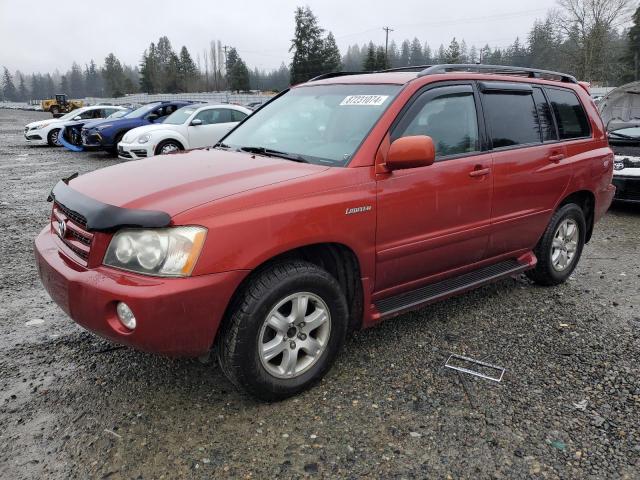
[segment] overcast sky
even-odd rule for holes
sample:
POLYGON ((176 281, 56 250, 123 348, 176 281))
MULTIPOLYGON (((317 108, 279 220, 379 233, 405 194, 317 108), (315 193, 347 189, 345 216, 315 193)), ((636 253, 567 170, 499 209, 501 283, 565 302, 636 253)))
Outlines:
POLYGON ((35 71, 66 71, 74 60, 82 65, 93 58, 100 65, 108 53, 112 52, 125 63, 137 65, 145 48, 163 34, 168 36, 175 50, 186 44, 195 61, 213 38, 235 47, 250 68, 271 69, 290 61, 289 47, 294 28, 293 15, 297 5, 309 5, 318 18, 322 27, 333 32, 343 55, 350 44, 369 42, 384 43, 383 25, 394 28, 389 37, 399 44, 403 39, 417 37, 435 49, 443 42, 446 46, 453 36, 475 45, 507 46, 518 36, 524 40, 535 19, 544 17, 548 9, 555 7, 555 0, 540 0, 533 2, 506 0, 359 0, 241 0, 221 2, 212 0, 118 0, 99 1, 72 0, 0 0, 0 65, 27 73, 35 71))

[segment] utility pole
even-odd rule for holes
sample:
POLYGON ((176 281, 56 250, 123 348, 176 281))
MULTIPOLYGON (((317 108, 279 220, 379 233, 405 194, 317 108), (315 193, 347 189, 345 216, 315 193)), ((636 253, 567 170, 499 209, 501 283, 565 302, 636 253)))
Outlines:
POLYGON ((393 32, 394 30, 387 26, 386 26, 382 28, 385 32, 385 60, 387 64, 387 66, 391 66, 389 65, 388 52, 388 40, 389 32, 393 32))

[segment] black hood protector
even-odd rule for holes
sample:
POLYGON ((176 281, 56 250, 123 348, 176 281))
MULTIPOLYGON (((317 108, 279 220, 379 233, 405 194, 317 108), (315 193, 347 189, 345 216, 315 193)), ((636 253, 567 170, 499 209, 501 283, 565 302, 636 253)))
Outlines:
POLYGON ((137 228, 160 228, 170 226, 171 218, 167 212, 124 208, 100 202, 81 193, 71 188, 67 183, 78 174, 67 179, 60 180, 55 186, 48 197, 48 201, 54 201, 69 210, 83 217, 86 222, 85 228, 89 231, 98 231, 107 232, 126 227, 137 228))

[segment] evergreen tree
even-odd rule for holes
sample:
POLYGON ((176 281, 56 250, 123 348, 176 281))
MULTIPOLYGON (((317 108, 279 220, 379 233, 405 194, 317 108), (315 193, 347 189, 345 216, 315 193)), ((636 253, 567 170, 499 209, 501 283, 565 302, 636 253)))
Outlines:
POLYGON ((404 40, 402 44, 401 45, 399 63, 398 67, 405 67, 410 65, 410 44, 408 40, 404 40))
POLYGON ((409 58, 409 65, 424 65, 424 57, 421 43, 418 38, 414 38, 410 45, 409 58))
POLYGON ((423 51, 424 60, 425 64, 432 64, 433 62, 432 52, 430 47, 429 47, 428 43, 425 42, 424 46, 423 51))
POLYGON ((342 63, 340 53, 333 34, 330 31, 323 43, 323 49, 322 56, 324 60, 323 71, 328 72, 336 72, 342 70, 342 63))
POLYGON ((625 62, 631 74, 627 76, 627 80, 638 80, 640 77, 640 7, 638 7, 634 13, 632 19, 633 23, 627 34, 627 51, 624 57, 625 62))
POLYGON ((155 44, 152 42, 147 50, 143 53, 143 57, 140 66, 140 86, 142 91, 150 94, 158 92, 160 88, 160 83, 159 79, 160 73, 160 68, 158 62, 157 50, 155 44))
POLYGON ((376 48, 375 59, 375 70, 384 70, 389 68, 387 61, 386 55, 385 54, 385 50, 383 46, 379 46, 376 48))
POLYGON ((399 53, 398 48, 396 43, 393 39, 389 44, 388 48, 387 57, 388 64, 390 68, 394 68, 399 67, 399 53))
POLYGON ((30 93, 26 84, 25 77, 21 73, 17 73, 18 80, 19 84, 18 91, 18 99, 21 101, 25 102, 29 100, 30 100, 30 93))
POLYGON ((373 43, 374 42, 370 42, 367 49, 367 53, 363 65, 363 70, 369 72, 375 71, 377 68, 376 56, 375 47, 373 43))
POLYGON ((12 76, 7 67, 4 67, 3 82, 2 91, 4 100, 9 101, 16 101, 18 97, 18 93, 13 82, 12 76))
POLYGON ((68 94, 69 90, 69 85, 68 80, 66 75, 62 75, 60 78, 60 93, 64 94, 68 94))
POLYGON ((43 80, 44 97, 42 97, 46 99, 51 98, 53 98, 56 92, 55 91, 55 85, 54 81, 52 77, 48 72, 46 76, 43 80))
POLYGON ((82 72, 80 66, 75 62, 73 62, 71 70, 68 75, 69 83, 69 96, 76 98, 81 98, 85 96, 85 89, 82 72))
POLYGON ((231 90, 238 91, 249 91, 250 89, 249 71, 245 63, 242 59, 238 57, 238 59, 232 67, 229 73, 229 85, 231 90))
POLYGON ((188 92, 193 91, 198 79, 198 70, 193 60, 186 47, 187 46, 183 46, 180 51, 179 62, 179 84, 181 91, 188 92))
POLYGON ((107 96, 119 97, 127 93, 125 87, 125 78, 121 62, 117 59, 113 53, 110 53, 105 59, 103 70, 103 76, 105 83, 107 96))
POLYGON ((293 57, 291 65, 291 84, 297 84, 308 80, 322 73, 325 64, 323 56, 324 50, 324 42, 322 38, 323 30, 318 24, 317 19, 309 7, 297 7, 295 14, 295 32, 289 52, 293 51, 293 57))
POLYGON ((460 63, 461 57, 461 53, 460 46, 455 37, 454 37, 451 42, 445 54, 446 62, 451 64, 460 63))

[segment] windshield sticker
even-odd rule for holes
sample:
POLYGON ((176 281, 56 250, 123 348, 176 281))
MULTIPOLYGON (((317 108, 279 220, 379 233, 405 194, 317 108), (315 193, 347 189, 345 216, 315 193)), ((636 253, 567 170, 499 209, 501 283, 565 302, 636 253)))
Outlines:
POLYGON ((338 105, 343 106, 379 106, 383 104, 389 96, 387 95, 351 95, 344 98, 342 102, 338 105))

